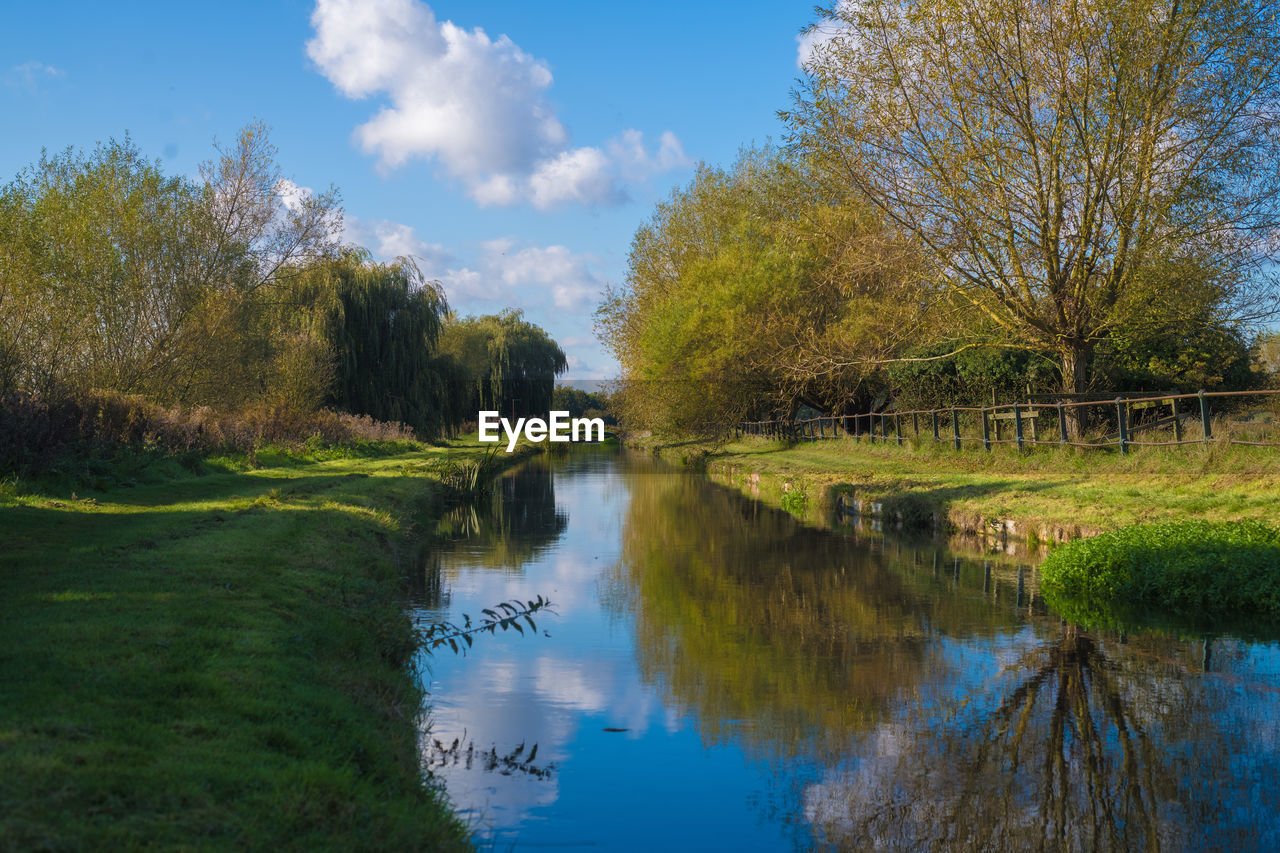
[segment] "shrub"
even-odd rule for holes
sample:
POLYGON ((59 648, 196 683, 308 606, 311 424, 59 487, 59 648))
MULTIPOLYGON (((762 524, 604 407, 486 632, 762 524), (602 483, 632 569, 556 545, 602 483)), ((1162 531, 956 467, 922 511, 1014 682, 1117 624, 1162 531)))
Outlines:
POLYGON ((39 475, 54 469, 59 462, 70 458, 109 454, 125 446, 143 447, 173 454, 208 452, 246 453, 268 445, 314 449, 322 445, 347 445, 364 441, 413 441, 414 432, 402 424, 377 421, 371 418, 326 410, 306 411, 278 405, 259 405, 232 412, 217 412, 207 407, 167 408, 138 397, 110 392, 94 392, 73 397, 49 399, 36 395, 13 393, 0 396, 0 472, 11 472, 24 476, 39 475))
POLYGON ((1187 521, 1134 526, 1056 547, 1041 566, 1042 584, 1046 591, 1094 603, 1151 608, 1193 616, 1257 615, 1280 620, 1280 530, 1259 522, 1226 522, 1187 521))

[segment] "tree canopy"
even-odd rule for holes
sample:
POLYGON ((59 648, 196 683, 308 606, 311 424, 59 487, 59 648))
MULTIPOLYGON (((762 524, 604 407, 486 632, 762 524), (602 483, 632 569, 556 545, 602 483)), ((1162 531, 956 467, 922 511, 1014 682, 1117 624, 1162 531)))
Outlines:
POLYGON ((202 167, 197 178, 169 176, 128 139, 42 157, 0 189, 0 390, 50 398, 104 391, 135 395, 163 405, 209 406, 227 410, 262 404, 309 412, 323 405, 408 425, 428 439, 475 419, 479 402, 503 408, 517 402, 523 413, 548 410, 555 376, 566 368, 565 354, 543 331, 514 312, 459 321, 450 313, 441 285, 426 279, 410 257, 377 264, 365 250, 342 242, 342 214, 336 190, 312 193, 282 176, 265 125, 254 122, 202 167))
POLYGON ((519 417, 545 413, 551 410, 555 378, 567 369, 567 355, 541 328, 525 320, 521 311, 510 309, 499 314, 453 319, 447 325, 440 340, 440 351, 449 379, 454 408, 463 420, 473 420, 480 410, 499 411, 502 415, 519 417))
POLYGON ((1268 271, 1280 218, 1280 34, 1275 2, 1234 0, 1055 3, 1044 0, 860 0, 823 9, 827 37, 805 66, 807 77, 787 118, 793 145, 817 162, 829 178, 856 191, 920 246, 957 303, 995 323, 1004 340, 1054 353, 1061 360, 1064 390, 1085 391, 1091 352, 1157 290, 1166 305, 1205 305, 1203 287, 1212 290, 1213 321, 1256 318, 1276 309, 1273 277, 1268 271))
POLYGON ((744 152, 729 170, 702 166, 691 183, 673 194, 638 231, 632 244, 625 287, 611 292, 597 316, 601 332, 627 373, 620 403, 628 420, 661 429, 713 432, 726 423, 779 410, 792 411, 803 402, 830 410, 868 399, 872 369, 848 355, 856 351, 862 360, 894 349, 903 335, 927 322, 914 308, 912 251, 884 230, 864 206, 842 193, 830 193, 803 165, 771 149, 744 152))

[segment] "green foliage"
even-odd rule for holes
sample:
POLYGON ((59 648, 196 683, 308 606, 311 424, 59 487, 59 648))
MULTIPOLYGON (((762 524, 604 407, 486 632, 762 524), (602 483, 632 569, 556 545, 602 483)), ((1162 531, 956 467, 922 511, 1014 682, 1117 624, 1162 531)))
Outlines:
POLYGON ((158 163, 146 159, 128 139, 100 144, 92 151, 46 155, 0 190, 0 351, 0 390, 83 393, 94 388, 141 395, 160 402, 236 406, 252 400, 317 406, 330 377, 326 354, 279 309, 282 283, 293 271, 330 256, 342 218, 334 190, 319 195, 293 191, 279 173, 265 127, 255 123, 241 132, 236 145, 202 168, 200 180, 164 175, 158 163))
POLYGON ((453 498, 478 499, 489 497, 492 493, 492 482, 505 466, 505 458, 497 456, 497 450, 495 446, 478 459, 456 459, 452 457, 446 457, 434 463, 431 467, 432 474, 450 491, 453 498))
POLYGON ((424 437, 436 437, 451 425, 445 401, 448 392, 434 356, 448 306, 439 283, 425 280, 413 261, 404 257, 383 265, 372 261, 364 251, 352 250, 333 262, 305 270, 292 288, 296 301, 317 315, 321 334, 334 358, 334 382, 327 402, 335 407, 381 420, 407 423, 424 437))
POLYGON ((624 422, 666 433, 717 434, 736 421, 794 409, 803 401, 828 412, 866 394, 873 358, 896 345, 896 336, 919 323, 920 315, 909 300, 897 298, 911 256, 888 235, 861 200, 830 191, 801 164, 768 150, 744 152, 728 170, 703 166, 689 185, 674 192, 633 237, 625 289, 611 293, 597 315, 600 334, 622 363, 626 380, 617 399, 624 422))
MULTIPOLYGON (((959 313, 954 324, 960 331, 988 321, 999 325, 1007 341, 1057 355, 1065 392, 1087 392, 1092 351, 1143 316, 1175 319, 1182 334, 1219 325, 1224 318, 1255 320, 1277 310, 1273 235, 1280 215, 1280 18, 1275 0, 1222 0, 1206 6, 1150 3, 1047 4, 1021 0, 865 0, 819 6, 816 28, 837 33, 813 50, 787 120, 793 142, 833 183, 859 191, 920 246, 959 313)), ((1219 368, 1141 352, 1132 366, 1154 369, 1159 377, 1219 368)), ((923 294, 929 309, 949 307, 923 294)))
POLYGON ((1054 548, 1041 567, 1043 587, 1068 597, 1098 604, 1117 604, 1128 607, 1149 607, 1187 615, 1256 615, 1280 619, 1280 529, 1258 522, 1226 522, 1183 521, 1148 525, 1135 525, 1054 548))
POLYGON ((186 336, 194 333, 192 319, 210 293, 210 282, 196 272, 210 263, 210 223, 202 189, 192 181, 164 176, 157 163, 145 159, 128 138, 101 144, 90 154, 69 150, 55 155, 44 154, 38 163, 20 173, 0 194, 0 301, 6 308, 0 315, 0 378, 7 388, 47 391, 57 388, 109 387, 124 391, 159 390, 181 379, 172 359, 186 336))
POLYGON ((783 510, 798 517, 803 517, 808 505, 808 497, 806 488, 802 485, 797 487, 785 488, 780 500, 780 505, 783 510))
POLYGON ((1094 366, 1095 379, 1104 387, 1128 390, 1242 390, 1256 387, 1264 381, 1264 375, 1253 370, 1251 352, 1247 341, 1239 330, 1230 326, 1210 324, 1188 325, 1139 321, 1116 331, 1098 346, 1094 366))
MULTIPOLYGON (((1025 399, 1028 387, 1034 393, 1050 390, 1059 384, 1058 366, 1038 352, 1022 349, 978 347, 961 351, 947 358, 924 361, 904 361, 889 366, 888 372, 899 409, 919 409, 971 405, 990 405, 993 397, 1000 402, 1025 399)), ((955 352, 957 348, 951 341, 915 348, 903 353, 906 358, 931 358, 955 352)))
POLYGON ((568 411, 571 417, 601 418, 608 424, 616 424, 617 420, 611 408, 612 403, 609 395, 599 392, 590 392, 565 386, 557 386, 553 392, 551 410, 568 411))
POLYGON ((562 349, 539 327, 525 320, 519 310, 508 310, 499 314, 450 320, 444 328, 439 347, 441 368, 448 377, 449 404, 459 423, 474 420, 480 410, 499 411, 504 417, 544 416, 552 408, 555 377, 567 369, 567 359, 562 349))
POLYGON ((1276 387, 1280 382, 1280 333, 1271 332, 1259 336, 1255 344, 1256 352, 1256 360, 1265 381, 1272 387, 1276 387))
MULTIPOLYGON (((342 217, 336 192, 303 191, 280 174, 265 126, 254 122, 200 169, 199 179, 167 176, 127 139, 100 144, 92 151, 46 155, 0 190, 0 393, 13 392, 46 405, 93 409, 100 395, 122 394, 169 407, 211 407, 222 420, 261 410, 304 424, 310 413, 327 406, 383 422, 407 424, 424 438, 435 438, 474 417, 481 397, 506 411, 517 401, 522 413, 548 410, 554 376, 566 368, 564 352, 542 332, 515 312, 452 323, 456 337, 469 339, 455 354, 438 348, 448 311, 443 291, 407 258, 377 264, 359 247, 338 248, 342 217), (470 338, 478 342, 479 358, 471 358, 470 338)), ((29 469, 27 462, 0 448, 0 466, 29 469)), ((273 433, 269 440, 304 441, 311 431, 273 433)), ((201 438, 193 444, 223 449, 220 441, 201 438)))

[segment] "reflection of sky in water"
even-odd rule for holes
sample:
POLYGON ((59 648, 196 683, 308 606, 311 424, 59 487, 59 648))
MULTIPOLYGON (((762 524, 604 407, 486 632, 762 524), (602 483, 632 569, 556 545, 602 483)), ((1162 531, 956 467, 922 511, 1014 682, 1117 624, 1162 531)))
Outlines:
POLYGON ((565 534, 513 575, 476 567, 478 554, 459 547, 460 557, 446 553, 440 561, 452 619, 511 598, 526 600, 540 594, 552 600, 557 614, 538 618, 538 637, 503 634, 479 637, 466 658, 440 652, 430 661, 431 740, 450 748, 454 739, 474 741, 476 750, 509 754, 524 742, 524 755, 537 743, 536 768, 554 768, 546 779, 519 771, 484 770, 476 759, 466 771, 464 756, 435 771, 466 818, 475 821, 497 850, 511 843, 552 848, 588 843, 603 849, 647 849, 675 844, 681 849, 789 849, 787 827, 762 824, 761 803, 769 796, 767 768, 757 768, 732 745, 708 749, 688 721, 667 708, 653 687, 642 684, 634 660, 634 634, 629 623, 603 605, 600 582, 620 558, 620 534, 628 497, 625 478, 617 467, 587 464, 556 472, 555 501, 570 519, 565 534))
MULTIPOLYGON (((846 665, 857 668, 883 658, 917 668, 897 682, 885 669, 867 669, 890 679, 889 701, 866 726, 828 731, 829 705, 858 680, 800 679, 813 696, 774 696, 732 719, 707 719, 708 707, 741 708, 741 696, 716 706, 723 673, 682 667, 683 646, 670 655, 637 647, 637 615, 625 605, 627 576, 618 574, 627 524, 661 517, 635 513, 640 496, 675 517, 659 547, 703 557, 735 540, 688 522, 704 497, 682 504, 663 491, 643 490, 643 478, 681 475, 621 465, 604 453, 555 461, 554 503, 569 522, 559 537, 541 539, 519 571, 487 568, 485 547, 462 542, 440 556, 447 610, 425 614, 455 620, 504 600, 548 597, 558 614, 538 617, 539 635, 483 635, 465 658, 442 652, 430 661, 431 730, 425 754, 463 814, 496 849, 590 845, 605 849, 784 849, 809 847, 823 837, 850 849, 886 845, 913 849, 936 834, 954 803, 1006 799, 1003 814, 974 809, 986 828, 1007 821, 1015 834, 1044 809, 1036 787, 1055 750, 1067 758, 1061 784, 1069 816, 1137 791, 1131 826, 1148 818, 1167 848, 1195 848, 1218 836, 1226 846, 1275 841, 1280 791, 1275 769, 1280 740, 1280 653, 1276 646, 1215 639, 1208 673, 1204 673, 1202 642, 1165 637, 1091 639, 1025 606, 1009 571, 998 591, 973 563, 964 584, 946 554, 941 575, 896 553, 895 571, 866 570, 866 545, 812 540, 793 546, 773 523, 774 568, 809 559, 817 577, 834 565, 879 576, 845 606, 880 602, 879 629, 846 614, 817 614, 801 628, 849 630, 846 665), (794 721, 797 711, 817 730, 783 739, 769 725, 794 721), (1130 740, 1136 747, 1134 786, 1120 764, 1130 740), (883 833, 867 815, 897 813, 894 832, 883 833), (1091 784, 1083 769, 1091 759, 1103 769, 1091 784), (1122 732, 1106 716, 1118 708, 1128 729, 1122 732), (1054 729, 1054 711, 1064 708, 1065 729, 1054 729), (709 693, 687 678, 701 672, 709 693), (999 715, 1013 696, 1018 713, 999 715), (636 658, 646 659, 649 677, 642 677, 636 658)), ((666 614, 647 621, 647 643, 696 639, 688 614, 666 614)), ((1063 846, 1116 846, 1116 841, 1071 835, 1063 846)), ((998 836, 996 847, 1027 840, 1032 835, 998 836)), ((874 545, 876 567, 890 562, 888 550, 874 545)), ((745 557, 717 554, 727 566, 738 566, 745 557)), ((814 657, 808 669, 833 666, 832 660, 814 657)), ((776 636, 795 643, 784 624, 776 636)), ((878 692, 859 694, 874 705, 878 692)))

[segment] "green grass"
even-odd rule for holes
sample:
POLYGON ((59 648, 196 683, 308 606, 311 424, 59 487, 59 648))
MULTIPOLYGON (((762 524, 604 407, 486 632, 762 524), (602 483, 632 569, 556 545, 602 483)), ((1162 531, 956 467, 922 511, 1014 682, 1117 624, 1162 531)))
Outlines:
POLYGON ((415 526, 430 520, 433 462, 471 451, 400 447, 383 456, 319 451, 310 458, 267 450, 250 459, 207 462, 204 476, 152 467, 137 473, 155 482, 97 492, 0 482, 0 819, 0 849, 449 849, 469 846, 467 832, 435 791, 421 784, 416 731, 423 696, 408 666, 415 648, 404 608, 403 580, 415 526))
POLYGON ((1280 620, 1280 530, 1259 522, 1227 522, 1186 521, 1132 526, 1056 547, 1041 565, 1041 588, 1084 607, 1139 609, 1197 618, 1228 616, 1260 617, 1272 621, 1280 620))
MULTIPOLYGON (((749 438, 711 449, 705 465, 715 479, 755 491, 777 503, 782 492, 802 488, 810 495, 811 513, 828 512, 836 493, 907 510, 903 515, 926 522, 934 513, 959 529, 978 529, 994 520, 1012 519, 1023 537, 1033 531, 1044 539, 1094 533, 1131 524, 1197 518, 1219 521, 1273 518, 1280 487, 1280 452, 1273 448, 1223 447, 1138 450, 1127 456, 1101 451, 1042 448, 1020 455, 1012 447, 957 452, 948 446, 920 440, 898 445, 842 439, 803 443, 795 445, 749 438)), ((683 444, 662 450, 663 455, 697 457, 698 447, 683 444)))

